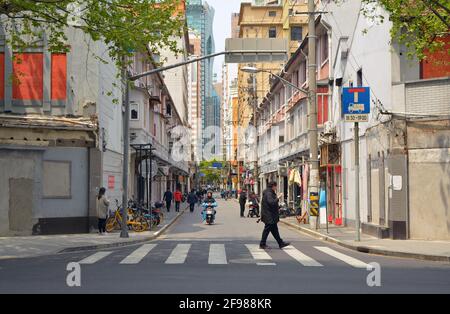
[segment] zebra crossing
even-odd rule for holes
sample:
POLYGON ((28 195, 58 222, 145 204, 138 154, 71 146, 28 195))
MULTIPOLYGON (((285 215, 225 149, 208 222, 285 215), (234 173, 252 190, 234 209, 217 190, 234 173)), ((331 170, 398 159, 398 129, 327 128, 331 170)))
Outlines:
MULTIPOLYGON (((250 256, 255 264, 259 266, 276 266, 289 258, 304 267, 324 267, 323 262, 319 262, 317 259, 325 259, 326 256, 357 269, 367 269, 368 264, 360 260, 337 251, 329 247, 319 246, 312 246, 316 259, 308 255, 291 245, 281 250, 266 250, 260 249, 258 244, 242 244, 243 252, 240 254, 246 254, 250 256), (281 261, 275 260, 271 254, 277 255, 281 252, 286 256, 281 261), (317 258, 318 254, 321 257, 317 258)), ((122 259, 118 264, 125 265, 133 265, 141 263, 146 257, 150 256, 157 251, 160 244, 154 243, 142 245, 124 257, 118 256, 122 259)), ((186 264, 189 254, 196 254, 196 252, 192 252, 193 243, 178 243, 171 250, 168 256, 164 257, 164 264, 171 265, 177 265, 186 264)), ((227 248, 225 244, 209 244, 207 264, 212 265, 229 265, 230 261, 227 255, 227 248)), ((92 265, 107 259, 109 257, 114 255, 115 251, 100 251, 86 257, 78 262, 82 265, 92 265)))

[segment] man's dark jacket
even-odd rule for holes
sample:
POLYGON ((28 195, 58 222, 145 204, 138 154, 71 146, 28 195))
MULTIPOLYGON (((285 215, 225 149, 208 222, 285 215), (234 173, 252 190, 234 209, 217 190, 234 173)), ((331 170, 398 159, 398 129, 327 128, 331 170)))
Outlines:
POLYGON ((169 191, 166 191, 164 195, 163 200, 168 201, 166 202, 171 202, 173 199, 173 193, 169 191))
POLYGON ((261 208, 261 219, 263 223, 268 224, 275 224, 279 222, 279 200, 277 197, 276 193, 270 187, 263 192, 261 208))
POLYGON ((245 192, 241 192, 239 199, 239 201, 241 204, 245 204, 247 200, 247 194, 245 192))
POLYGON ((196 194, 192 192, 188 195, 187 200, 188 204, 194 204, 198 202, 198 198, 196 194))

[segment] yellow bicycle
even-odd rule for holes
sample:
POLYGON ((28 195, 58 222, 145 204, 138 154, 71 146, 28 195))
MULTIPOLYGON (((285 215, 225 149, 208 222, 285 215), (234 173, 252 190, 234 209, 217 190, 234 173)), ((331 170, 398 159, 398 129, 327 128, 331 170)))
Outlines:
MULTIPOLYGON (((142 232, 146 231, 149 227, 148 221, 141 216, 136 216, 130 208, 128 208, 128 213, 127 226, 136 232, 142 232)), ((108 218, 106 224, 106 230, 108 233, 116 230, 120 230, 122 227, 122 221, 123 221, 121 213, 121 209, 119 206, 115 212, 114 216, 108 218)))

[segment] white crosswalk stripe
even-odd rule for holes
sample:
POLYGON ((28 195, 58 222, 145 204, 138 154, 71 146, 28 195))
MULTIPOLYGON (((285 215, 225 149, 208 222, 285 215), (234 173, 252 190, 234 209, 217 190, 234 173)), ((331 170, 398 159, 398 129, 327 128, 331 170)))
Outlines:
POLYGON ((317 249, 323 252, 324 253, 334 257, 337 259, 342 261, 356 268, 362 268, 367 269, 368 264, 365 263, 357 259, 344 254, 336 251, 328 247, 314 247, 317 249))
MULTIPOLYGON (((158 245, 156 242, 151 244, 144 244, 133 251, 121 260, 120 264, 125 265, 140 264, 158 245)), ((315 249, 349 265, 355 268, 367 269, 368 265, 362 261, 324 246, 314 246, 315 249)), ((260 249, 258 244, 245 244, 242 248, 243 250, 245 246, 258 266, 276 266, 277 264, 266 250, 260 249)), ((324 267, 320 262, 305 254, 294 246, 290 246, 283 248, 283 252, 300 264, 306 267, 324 267)), ((209 244, 208 261, 208 265, 228 265, 227 252, 226 244, 216 244, 209 244)), ((186 263, 187 258, 191 251, 192 243, 178 243, 165 261, 165 264, 182 264, 186 263)), ((114 251, 99 251, 79 261, 79 264, 90 265, 97 263, 110 255, 114 251)))
POLYGON ((219 265, 223 265, 227 264, 227 260, 226 256, 225 245, 223 244, 211 244, 210 247, 208 264, 219 265))
POLYGON ((138 264, 150 251, 156 247, 156 244, 145 244, 140 247, 120 262, 120 264, 138 264))
POLYGON ((111 251, 104 251, 102 252, 98 252, 90 256, 89 256, 82 260, 77 263, 85 265, 90 265, 95 263, 106 257, 112 253, 111 251))
POLYGON ((285 252, 294 259, 300 263, 304 266, 311 267, 319 267, 324 266, 301 252, 291 245, 282 249, 285 252))
POLYGON ((191 244, 178 244, 172 252, 168 259, 167 259, 165 263, 168 264, 183 264, 185 261, 187 257, 189 251, 191 247, 191 244))
POLYGON ((262 262, 257 262, 258 267, 259 266, 274 266, 277 264, 270 262, 266 262, 272 260, 272 257, 264 250, 259 248, 259 245, 251 244, 246 244, 246 246, 255 260, 258 260, 262 262))

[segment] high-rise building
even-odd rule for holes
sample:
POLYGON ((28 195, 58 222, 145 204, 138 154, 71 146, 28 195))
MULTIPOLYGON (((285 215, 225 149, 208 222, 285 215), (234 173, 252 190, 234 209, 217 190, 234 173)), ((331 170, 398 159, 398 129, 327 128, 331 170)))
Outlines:
POLYGON ((239 38, 240 29, 239 24, 239 13, 232 13, 231 20, 231 37, 234 38, 239 38))
MULTIPOLYGON (((239 38, 284 38, 288 39, 289 49, 289 55, 293 54, 298 48, 307 32, 307 27, 308 19, 306 14, 300 15, 293 13, 297 12, 307 12, 307 3, 303 1, 277 0, 254 0, 251 2, 246 2, 241 4, 239 16, 239 38)), ((239 106, 240 125, 247 127, 253 114, 254 96, 253 75, 239 71, 238 76, 239 106)), ((269 72, 276 74, 280 72, 284 65, 283 63, 262 63, 258 64, 242 64, 238 67, 250 66, 267 71, 254 74, 256 85, 256 103, 261 102, 269 90, 270 86, 270 76, 269 72)))
MULTIPOLYGON (((215 52, 215 45, 213 33, 214 8, 211 7, 206 1, 200 0, 191 0, 187 7, 187 13, 188 27, 201 38, 201 56, 212 54, 215 52)), ((202 129, 202 133, 205 134, 204 130, 211 126, 217 126, 217 121, 221 121, 215 115, 220 115, 220 111, 215 110, 209 107, 213 107, 217 100, 212 97, 218 96, 213 94, 213 71, 214 59, 207 59, 200 62, 200 78, 202 87, 200 92, 201 96, 201 107, 202 129)), ((208 139, 203 139, 203 145, 208 142, 208 139)))
MULTIPOLYGON (((189 111, 189 122, 191 129, 191 141, 193 156, 193 160, 197 161, 201 160, 202 145, 201 138, 202 140, 201 105, 201 62, 191 63, 188 67, 189 103, 188 109, 189 111)), ((193 32, 189 32, 190 51, 193 58, 201 56, 201 37, 193 32)))

